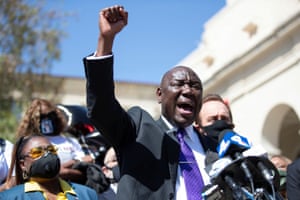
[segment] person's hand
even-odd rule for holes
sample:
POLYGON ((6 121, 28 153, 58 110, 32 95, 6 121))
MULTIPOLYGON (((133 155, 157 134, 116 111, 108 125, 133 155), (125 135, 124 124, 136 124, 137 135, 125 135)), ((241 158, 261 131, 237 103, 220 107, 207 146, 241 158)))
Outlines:
POLYGON ((112 48, 113 42, 115 35, 121 31, 127 24, 128 20, 128 12, 126 11, 125 10, 123 6, 118 5, 110 7, 106 8, 105 8, 100 12, 99 17, 99 21, 100 37, 98 42, 98 46, 96 56, 101 56, 109 54, 113 53, 112 52, 112 48))
POLYGON ((100 12, 99 21, 99 27, 102 37, 113 37, 119 32, 127 25, 128 17, 128 12, 124 10, 125 9, 121 6, 117 5, 115 6, 109 7, 104 9, 100 12))
POLYGON ((90 163, 94 163, 94 159, 89 155, 86 155, 82 157, 81 160, 81 161, 90 163))

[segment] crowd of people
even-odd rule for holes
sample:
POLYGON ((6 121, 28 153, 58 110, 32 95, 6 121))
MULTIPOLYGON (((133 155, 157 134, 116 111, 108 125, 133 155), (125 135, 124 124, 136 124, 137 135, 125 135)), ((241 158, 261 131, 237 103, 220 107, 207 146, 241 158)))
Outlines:
MULTIPOLYGON (((203 97, 203 89, 201 79, 192 69, 186 66, 177 66, 171 69, 164 74, 156 91, 157 100, 161 107, 161 114, 159 119, 155 119, 148 113, 138 106, 125 110, 116 98, 114 89, 113 68, 113 45, 116 35, 121 32, 128 22, 128 12, 121 6, 112 6, 101 10, 99 17, 99 37, 95 53, 83 59, 87 85, 87 114, 95 127, 103 136, 109 145, 101 162, 95 162, 95 158, 83 151, 82 146, 76 139, 65 133, 67 129, 66 117, 61 109, 50 101, 38 98, 33 100, 26 110, 17 130, 15 144, 5 140, 1 140, 0 169, 0 199, 23 199, 27 198, 40 199, 102 199, 106 200, 123 199, 143 199, 156 200, 165 199, 196 200, 202 199, 201 194, 206 186, 211 184, 211 179, 205 168, 205 160, 208 152, 217 153, 217 149, 220 132, 226 129, 233 130, 235 126, 229 104, 219 94, 209 94, 203 97)), ((300 176, 298 160, 294 163, 287 159, 283 166, 275 164, 277 160, 273 157, 273 162, 279 171, 283 171, 287 174, 283 195, 287 192, 288 199, 295 199, 296 195, 300 190, 299 179, 294 178, 300 176)))
MULTIPOLYGON (((109 189, 111 181, 116 190, 118 179, 114 179, 111 175, 114 167, 118 171, 117 167, 118 163, 116 159, 111 150, 104 151, 102 157, 104 158, 103 163, 96 163, 96 159, 89 154, 83 152, 82 145, 78 142, 77 138, 67 133, 69 129, 66 116, 58 106, 45 99, 36 98, 30 103, 21 120, 16 135, 16 141, 15 146, 10 142, 1 138, 1 152, 0 156, 1 160, 0 166, 1 174, 1 188, 0 199, 21 199, 29 197, 35 197, 41 200, 43 196, 47 199, 57 199, 60 195, 64 195, 66 199, 106 199, 99 197, 109 189), (35 189, 26 189, 31 187, 35 189), (111 164, 112 160, 115 163, 111 164), (53 187, 54 185, 59 187, 53 187)), ((108 199, 114 199, 113 192, 108 199)))

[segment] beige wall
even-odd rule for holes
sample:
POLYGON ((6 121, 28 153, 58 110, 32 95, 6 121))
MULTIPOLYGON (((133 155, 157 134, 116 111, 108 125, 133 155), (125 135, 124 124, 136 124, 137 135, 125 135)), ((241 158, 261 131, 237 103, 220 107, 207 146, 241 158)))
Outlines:
MULTIPOLYGON (((157 85, 144 84, 138 83, 120 82, 116 82, 115 87, 116 91, 116 95, 119 100, 121 105, 126 109, 127 109, 133 106, 139 105, 146 110, 156 118, 159 117, 160 107, 156 100, 155 92, 156 92, 157 85)), ((85 85, 86 83, 84 78, 72 78, 64 78, 64 83, 62 87, 62 92, 60 96, 62 104, 77 105, 86 105, 85 85)))

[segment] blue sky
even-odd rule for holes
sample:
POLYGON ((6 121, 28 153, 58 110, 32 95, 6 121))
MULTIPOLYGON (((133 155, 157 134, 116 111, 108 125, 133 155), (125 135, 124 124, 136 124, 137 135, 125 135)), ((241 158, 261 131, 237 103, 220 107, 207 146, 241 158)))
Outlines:
POLYGON ((179 0, 150 0, 152 1, 136 0, 89 0, 85 1, 79 0, 68 0, 60 1, 56 0, 47 2, 47 6, 52 9, 56 9, 62 11, 72 12, 73 16, 64 21, 64 30, 67 36, 62 39, 61 48, 61 59, 53 64, 51 73, 55 75, 73 77, 84 77, 84 72, 82 62, 82 58, 95 50, 99 31, 98 28, 98 13, 102 8, 117 4, 123 5, 129 13, 129 20, 128 24, 125 28, 117 37, 114 44, 115 65, 114 74, 116 80, 143 83, 159 83, 162 74, 175 65, 196 48, 201 40, 201 36, 204 28, 204 23, 223 7, 225 6, 225 0, 191 0, 187 1, 179 0))

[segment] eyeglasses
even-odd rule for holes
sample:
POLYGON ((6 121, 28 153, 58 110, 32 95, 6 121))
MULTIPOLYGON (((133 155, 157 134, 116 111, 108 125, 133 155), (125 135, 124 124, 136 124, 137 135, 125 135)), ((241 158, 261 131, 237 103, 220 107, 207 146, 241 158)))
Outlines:
POLYGON ((58 154, 57 153, 58 148, 53 145, 49 145, 46 147, 40 147, 42 146, 31 148, 33 149, 30 149, 29 153, 22 156, 20 157, 22 158, 29 157, 33 159, 37 159, 41 157, 45 154, 50 152, 50 153, 54 154, 58 154))

